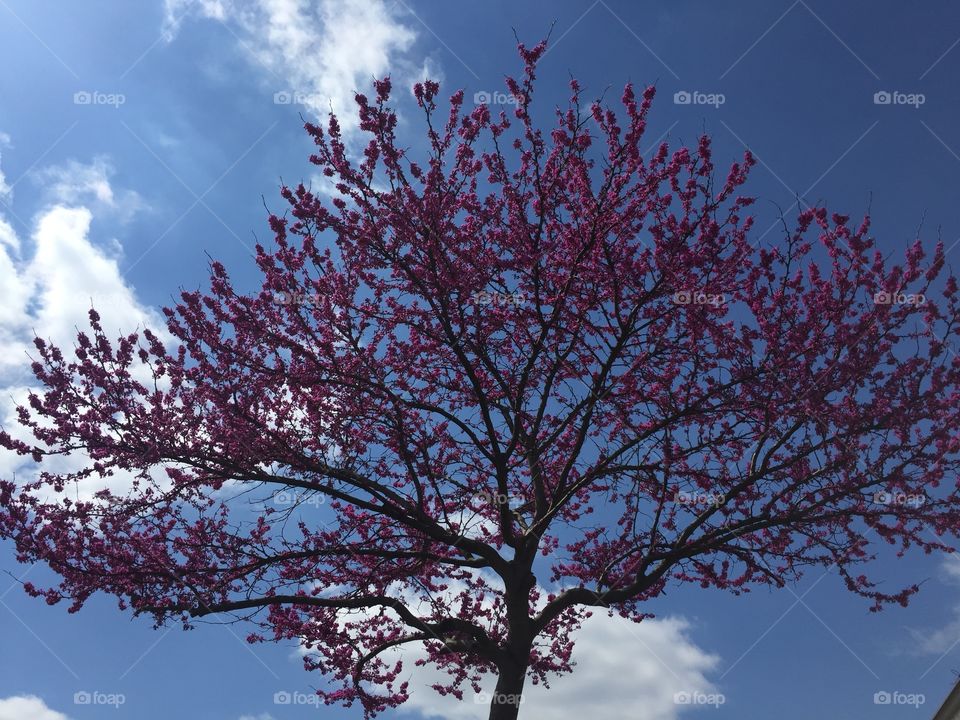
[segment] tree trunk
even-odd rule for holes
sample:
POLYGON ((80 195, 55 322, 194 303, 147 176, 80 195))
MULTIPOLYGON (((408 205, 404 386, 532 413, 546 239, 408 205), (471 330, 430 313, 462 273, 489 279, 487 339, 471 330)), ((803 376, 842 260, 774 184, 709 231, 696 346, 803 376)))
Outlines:
POLYGON ((514 720, 518 718, 527 666, 523 665, 501 670, 498 679, 495 691, 491 699, 490 710, 488 720, 514 720))

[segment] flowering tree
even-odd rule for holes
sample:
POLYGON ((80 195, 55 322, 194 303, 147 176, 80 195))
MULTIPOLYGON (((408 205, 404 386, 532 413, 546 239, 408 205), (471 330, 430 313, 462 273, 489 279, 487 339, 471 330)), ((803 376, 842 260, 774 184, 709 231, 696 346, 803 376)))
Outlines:
POLYGON ((335 188, 330 199, 303 186, 281 189, 290 211, 269 217, 276 248, 256 247, 263 289, 239 293, 221 263, 212 263, 210 293, 188 292, 166 314, 170 343, 148 329, 110 341, 94 310, 70 357, 38 338, 34 371, 41 387, 19 411, 20 433, 0 432, 0 444, 40 464, 31 480, 0 483, 0 535, 14 539, 20 561, 46 563, 59 578, 49 587, 26 586, 27 592, 79 608, 98 589, 159 623, 221 614, 245 617, 260 627, 250 640, 295 639, 309 649, 304 662, 330 680, 319 692, 327 702, 360 703, 366 716, 403 703, 410 690, 395 650, 416 643, 422 662, 447 671, 436 690, 461 698, 490 672, 498 677, 489 718, 516 718, 524 683, 571 670, 572 635, 590 608, 610 609, 638 622, 669 583, 691 583, 739 592, 794 580, 810 565, 836 566, 849 588, 873 603, 906 602, 917 587, 884 593, 857 570, 879 538, 897 549, 947 550, 960 525, 957 486, 960 363, 948 345, 958 334, 957 283, 942 275, 943 247, 927 258, 918 243, 893 267, 874 251, 867 224, 810 208, 776 248, 752 247, 746 197, 737 194, 753 161, 749 154, 717 183, 706 136, 693 149, 641 151, 653 91, 623 90, 620 110, 583 102, 577 82, 549 133, 538 129, 531 106, 541 45, 520 48, 526 71, 506 84, 517 106, 495 118, 484 104, 467 111, 458 91, 441 114, 436 82, 413 87, 425 119, 427 150, 419 160, 398 141, 389 80, 375 82, 375 97, 356 96, 360 123, 370 142, 354 162, 334 116, 326 127, 305 126, 317 146, 311 160, 335 188), (76 450, 89 460, 77 471, 51 471, 48 458, 76 450))

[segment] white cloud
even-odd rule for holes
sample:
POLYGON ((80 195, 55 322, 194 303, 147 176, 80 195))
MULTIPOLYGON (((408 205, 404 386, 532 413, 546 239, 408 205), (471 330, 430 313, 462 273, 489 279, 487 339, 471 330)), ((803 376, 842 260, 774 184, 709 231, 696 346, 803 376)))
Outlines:
MULTIPOLYGON (((914 653, 924 655, 944 655, 957 646, 960 635, 960 603, 954 605, 952 619, 944 626, 934 629, 922 629, 912 628, 908 629, 914 644, 912 649, 914 653)), ((954 553, 945 556, 941 561, 940 578, 943 583, 950 586, 960 585, 960 554, 954 553)))
POLYGON ((200 16, 218 20, 223 20, 226 16, 226 9, 224 0, 165 0, 165 15, 163 33, 167 41, 172 41, 176 35, 184 18, 193 13, 199 14, 200 16))
POLYGON ((356 123, 352 110, 354 93, 358 90, 369 92, 372 78, 392 74, 411 78, 423 72, 407 57, 417 34, 395 14, 395 7, 384 0, 221 0, 165 0, 166 16, 163 32, 170 41, 174 38, 186 17, 195 16, 223 21, 237 37, 242 52, 265 70, 273 92, 301 93, 307 110, 323 118, 331 108, 338 113, 345 132, 355 129, 356 123))
MULTIPOLYGON (((0 165, 0 201, 8 201, 12 192, 12 188, 7 183, 2 167, 0 165)), ((10 136, 0 131, 0 147, 9 147, 10 143, 10 136)), ((0 161, 2 161, 2 153, 0 153, 0 161)))
MULTIPOLYGON (((573 659, 576 663, 573 672, 551 680, 549 689, 527 682, 522 698, 530 716, 564 720, 629 717, 647 720, 674 720, 686 706, 674 702, 675 693, 716 693, 715 689, 705 675, 719 663, 719 658, 698 647, 688 636, 690 625, 682 618, 647 619, 640 624, 601 612, 585 620, 576 637, 573 659)), ((448 720, 483 720, 489 713, 488 705, 473 702, 474 696, 468 688, 462 702, 450 697, 443 697, 428 688, 432 683, 444 679, 438 671, 417 667, 410 673, 411 699, 399 709, 405 713, 415 713, 425 718, 448 720)), ((413 667, 415 652, 408 650, 404 668, 413 667)), ((486 693, 493 692, 494 682, 492 678, 483 688, 486 693)))
POLYGON ((38 697, 32 695, 28 696, 16 696, 0 699, 0 720, 69 720, 66 715, 51 709, 38 697))
POLYGON ((237 720, 274 720, 273 716, 267 713, 264 713, 256 716, 250 715, 246 715, 242 716, 237 720))
MULTIPOLYGON (((527 679, 522 700, 530 709, 523 716, 548 717, 552 720, 580 720, 586 717, 609 718, 628 717, 646 720, 676 720, 687 705, 674 702, 677 693, 712 695, 719 692, 707 676, 720 663, 720 658, 698 646, 690 637, 691 624, 682 617, 648 618, 639 624, 598 608, 574 633, 573 672, 548 678, 550 689, 527 679)), ((489 714, 489 696, 495 690, 496 678, 489 675, 482 683, 482 694, 475 695, 468 683, 463 686, 463 701, 437 693, 431 686, 449 683, 449 675, 431 663, 418 666, 418 661, 427 660, 426 652, 420 644, 407 644, 386 652, 383 658, 389 665, 400 659, 411 691, 409 700, 398 708, 399 713, 433 720, 484 720, 489 714)), ((461 581, 448 582, 446 592, 432 595, 432 604, 446 605, 448 613, 455 613, 460 601, 455 599, 468 587, 461 581)), ((391 592, 399 592, 414 613, 425 612, 424 600, 411 593, 404 593, 394 586, 391 592)), ((481 572, 491 591, 495 592, 503 586, 496 576, 481 572)), ((550 638, 540 638, 541 650, 550 638)), ((483 603, 490 609, 492 595, 483 603)), ((301 645, 300 654, 310 653, 301 645)))
POLYGON ((115 191, 110 180, 115 171, 111 163, 104 157, 98 156, 88 165, 71 159, 62 165, 47 168, 34 174, 33 179, 41 186, 48 201, 55 205, 86 206, 105 213, 124 221, 129 220, 136 213, 145 209, 145 204, 139 194, 131 190, 115 191))
POLYGON ((3 279, 0 289, 0 347, 4 352, 0 354, 0 369, 3 363, 13 360, 5 353, 13 345, 15 337, 22 329, 22 323, 31 291, 31 280, 17 269, 20 256, 20 242, 13 228, 0 216, 0 275, 3 279))
MULTIPOLYGON (((36 216, 30 242, 22 242, 9 224, 0 216, 0 347, 0 424, 14 435, 26 439, 28 432, 16 423, 15 405, 24 403, 33 377, 29 367, 31 356, 37 356, 32 341, 36 334, 69 352, 79 330, 89 331, 87 314, 92 305, 99 311, 104 329, 111 337, 149 327, 165 340, 165 322, 156 310, 141 303, 123 276, 115 248, 109 250, 91 237, 91 221, 98 212, 117 218, 110 208, 129 193, 115 191, 109 182, 109 163, 99 158, 89 165, 74 162, 42 172, 53 183, 48 191, 50 204, 36 216)), ((0 477, 9 478, 14 471, 29 472, 33 464, 7 451, 0 452, 0 477)), ((49 469, 63 472, 84 461, 78 458, 57 458, 49 469)))
MULTIPOLYGON (((32 256, 23 259, 19 241, 15 237, 11 243, 0 242, 0 269, 5 279, 0 295, 3 301, 0 311, 0 377, 8 370, 27 365, 26 352, 31 350, 34 333, 68 349, 73 344, 78 328, 87 328, 87 314, 92 304, 100 312, 104 329, 111 333, 128 332, 146 325, 159 332, 165 325, 156 311, 141 304, 123 277, 116 256, 93 242, 90 237, 91 211, 87 208, 56 205, 44 211, 38 218, 33 236, 32 256)), ((10 228, 0 219, 0 237, 10 228)))
POLYGON ((941 572, 946 582, 950 584, 956 585, 960 584, 960 553, 953 553, 946 556, 943 560, 941 566, 941 572))

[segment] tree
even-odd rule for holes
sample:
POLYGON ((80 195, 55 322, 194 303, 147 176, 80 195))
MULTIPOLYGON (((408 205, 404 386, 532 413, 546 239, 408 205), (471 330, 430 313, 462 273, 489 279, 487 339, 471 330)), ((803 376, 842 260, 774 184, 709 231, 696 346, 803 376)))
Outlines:
POLYGON ((269 217, 275 248, 256 247, 263 288, 239 293, 222 263, 212 261, 210 292, 187 292, 165 313, 171 344, 149 329, 110 341, 94 309, 69 358, 39 337, 33 369, 41 387, 18 411, 22 434, 1 433, 1 445, 40 463, 37 478, 0 485, 0 534, 14 540, 21 562, 46 562, 58 578, 46 588, 26 584, 27 592, 79 608, 98 589, 159 624, 214 615, 256 622, 252 641, 296 639, 311 650, 304 663, 332 681, 319 692, 327 702, 361 703, 366 717, 405 701, 410 690, 393 649, 416 643, 448 679, 435 689, 461 697, 488 672, 498 676, 489 718, 517 718, 523 685, 571 670, 572 634, 592 607, 640 621, 669 583, 693 583, 742 593, 757 585, 783 586, 813 565, 836 566, 850 590, 871 600, 873 608, 908 600, 918 587, 882 591, 858 569, 881 540, 897 549, 948 550, 960 526, 957 486, 960 362, 949 346, 958 334, 957 282, 944 274, 943 247, 927 259, 919 241, 892 267, 874 248, 868 226, 810 207, 773 247, 753 247, 747 197, 738 194, 754 161, 749 154, 716 184, 709 138, 671 153, 666 143, 645 158, 642 139, 655 89, 624 88, 619 109, 584 101, 577 81, 549 133, 537 128, 532 103, 540 45, 520 48, 525 73, 506 82, 516 106, 495 118, 486 104, 467 111, 462 90, 451 97, 446 117, 437 107, 439 85, 425 81, 412 91, 425 119, 427 148, 420 163, 399 141, 389 78, 375 82, 375 97, 356 96, 361 129, 370 141, 355 162, 334 116, 326 127, 305 125, 317 148, 311 159, 335 190, 327 197, 303 186, 281 188, 290 211, 269 217), (45 470, 46 459, 80 449, 90 460, 75 473, 45 470), (107 485, 91 498, 73 488, 107 485))

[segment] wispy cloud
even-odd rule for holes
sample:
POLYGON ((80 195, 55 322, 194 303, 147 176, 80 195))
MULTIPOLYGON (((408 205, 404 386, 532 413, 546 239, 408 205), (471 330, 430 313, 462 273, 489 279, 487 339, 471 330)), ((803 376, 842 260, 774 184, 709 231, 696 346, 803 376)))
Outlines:
MULTIPOLYGON (((915 653, 925 655, 944 655, 960 644, 960 602, 953 606, 953 615, 951 620, 939 628, 913 629, 908 630, 914 643, 913 649, 915 653)), ((945 584, 953 586, 960 586, 960 554, 951 554, 944 557, 940 569, 940 577, 945 584)))
MULTIPOLYGON (((1 165, 0 168, 0 201, 7 201, 12 193, 12 189, 7 182, 1 165)), ((0 149, 5 148, 10 146, 10 136, 0 131, 0 149)), ((2 153, 0 153, 0 162, 2 162, 2 153)))
POLYGON ((345 133, 357 129, 351 110, 355 92, 368 89, 373 78, 388 75, 411 77, 423 74, 423 63, 416 63, 409 56, 417 37, 409 22, 383 0, 230 0, 166 0, 165 36, 172 42, 188 18, 205 18, 223 23, 234 36, 240 50, 260 72, 261 77, 280 103, 296 102, 315 116, 324 117, 331 109, 339 115, 345 133))
POLYGON ((111 180, 115 172, 113 165, 106 157, 98 156, 89 163, 70 160, 63 164, 42 169, 32 174, 32 179, 42 188, 42 195, 54 206, 89 206, 102 211, 108 211, 115 218, 125 221, 147 208, 146 204, 138 193, 132 190, 115 190, 111 180))

